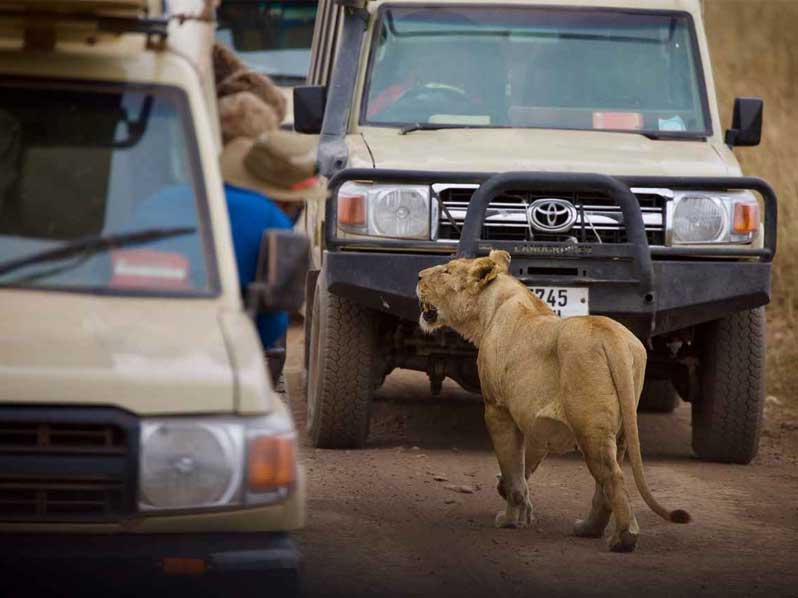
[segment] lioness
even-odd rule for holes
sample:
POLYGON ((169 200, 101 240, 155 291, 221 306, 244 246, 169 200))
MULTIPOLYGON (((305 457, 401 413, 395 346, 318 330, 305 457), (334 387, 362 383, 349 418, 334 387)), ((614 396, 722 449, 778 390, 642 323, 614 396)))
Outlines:
POLYGON ((496 527, 527 527, 533 518, 527 480, 548 452, 565 452, 579 446, 596 484, 590 515, 574 524, 577 537, 602 537, 612 513, 616 527, 609 543, 611 551, 626 552, 634 550, 640 529, 631 509, 621 466, 628 447, 636 486, 647 505, 662 518, 675 523, 689 523, 690 515, 684 510, 668 511, 653 498, 645 481, 635 412, 643 384, 647 353, 640 341, 624 326, 606 317, 590 316, 560 319, 545 303, 509 274, 510 255, 503 251, 492 251, 489 257, 456 260, 420 271, 417 292, 421 305, 420 327, 428 333, 447 325, 478 346, 478 369, 485 406, 485 418, 501 471, 498 489, 507 507, 496 516, 496 527))

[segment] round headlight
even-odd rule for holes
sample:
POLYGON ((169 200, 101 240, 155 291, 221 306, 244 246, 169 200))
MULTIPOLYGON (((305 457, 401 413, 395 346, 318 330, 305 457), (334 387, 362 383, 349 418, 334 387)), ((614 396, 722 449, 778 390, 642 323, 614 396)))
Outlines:
POLYGON ((198 424, 175 424, 163 423, 153 428, 143 439, 140 478, 141 502, 154 508, 169 508, 211 506, 225 501, 236 486, 234 444, 222 427, 218 429, 198 424))
POLYGON ((373 223, 376 234, 389 237, 412 238, 428 238, 429 234, 430 217, 428 197, 419 190, 412 188, 397 188, 380 193, 374 201, 372 215, 373 223))
POLYGON ((721 203, 711 197, 701 196, 687 196, 679 200, 675 208, 673 216, 673 241, 684 243, 694 243, 711 242, 716 240, 725 232, 725 213, 721 203))

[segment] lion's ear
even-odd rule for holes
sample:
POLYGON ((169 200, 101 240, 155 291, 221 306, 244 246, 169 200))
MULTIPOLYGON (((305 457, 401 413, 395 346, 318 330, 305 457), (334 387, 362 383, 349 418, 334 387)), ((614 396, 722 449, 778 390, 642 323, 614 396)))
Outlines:
POLYGON ((496 278, 498 271, 497 265, 493 260, 488 257, 475 259, 469 269, 469 277, 480 284, 486 284, 496 278))
POLYGON ((509 265, 511 260, 511 256, 507 251, 501 250, 492 250, 489 255, 489 257, 496 265, 501 272, 508 273, 509 271, 509 265))

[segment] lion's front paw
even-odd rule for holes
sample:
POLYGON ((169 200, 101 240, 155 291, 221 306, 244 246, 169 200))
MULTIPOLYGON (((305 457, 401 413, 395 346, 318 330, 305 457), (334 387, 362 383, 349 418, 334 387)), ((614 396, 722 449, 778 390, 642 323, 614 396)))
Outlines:
POLYGON ((515 529, 521 527, 519 524, 520 523, 515 516, 508 516, 506 512, 500 511, 495 518, 495 527, 501 529, 515 529))
POLYGON ((534 520, 532 504, 528 502, 526 504, 518 507, 509 507, 504 511, 497 513, 495 520, 495 525, 497 528, 514 529, 525 528, 530 527, 534 520))
POLYGON ((604 533, 604 528, 600 528, 589 520, 578 519, 574 525, 574 532, 575 536, 585 538, 601 538, 604 533))

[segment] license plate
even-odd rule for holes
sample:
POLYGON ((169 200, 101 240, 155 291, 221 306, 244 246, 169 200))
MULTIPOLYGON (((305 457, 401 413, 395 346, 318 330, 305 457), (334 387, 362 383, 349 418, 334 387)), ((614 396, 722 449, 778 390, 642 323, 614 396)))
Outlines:
POLYGON ((530 290, 534 293, 561 317, 582 316, 589 314, 589 289, 586 287, 532 287, 530 290))

